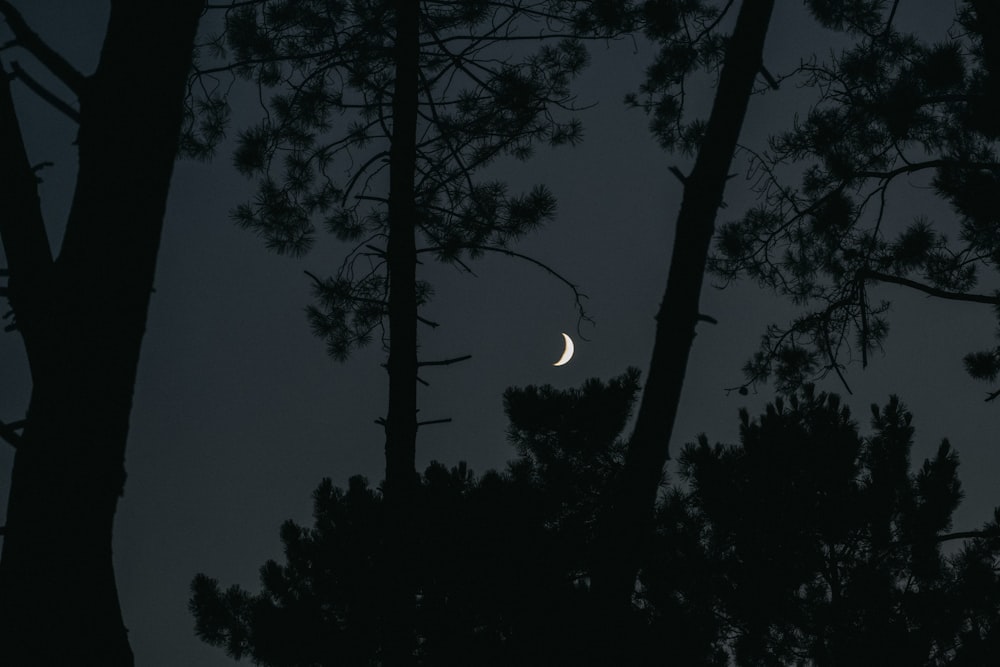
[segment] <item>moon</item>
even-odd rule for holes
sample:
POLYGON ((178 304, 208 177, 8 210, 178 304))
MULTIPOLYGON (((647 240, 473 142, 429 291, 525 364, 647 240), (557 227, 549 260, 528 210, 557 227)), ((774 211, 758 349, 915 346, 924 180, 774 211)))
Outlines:
POLYGON ((574 354, 574 344, 571 338, 565 333, 561 333, 565 341, 565 348, 559 360, 552 365, 557 366, 562 366, 568 363, 572 358, 574 354))

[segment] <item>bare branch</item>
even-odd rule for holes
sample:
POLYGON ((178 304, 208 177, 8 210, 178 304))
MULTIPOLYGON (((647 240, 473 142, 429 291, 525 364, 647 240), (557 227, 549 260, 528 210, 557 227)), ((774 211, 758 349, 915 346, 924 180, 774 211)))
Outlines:
MULTIPOLYGON (((52 254, 44 224, 37 189, 37 178, 29 162, 11 94, 9 79, 0 76, 0 177, 0 236, 7 258, 9 277, 18 283, 18 299, 44 299, 39 292, 45 282, 43 276, 53 265, 52 254)), ((32 354, 29 348, 29 362, 32 354)))
POLYGON ((989 538, 1000 537, 1000 531, 994 530, 973 530, 971 531, 964 531, 935 536, 934 541, 938 543, 953 540, 962 539, 989 538))
POLYGON ((420 421, 416 424, 418 428, 422 426, 437 424, 445 423, 449 423, 453 421, 452 418, 446 418, 442 419, 439 419, 423 421, 420 421))
POLYGON ((974 163, 961 163, 951 159, 936 159, 919 162, 908 163, 901 167, 888 171, 858 171, 853 174, 858 177, 873 178, 884 180, 890 180, 900 175, 913 173, 924 170, 938 168, 944 166, 953 165, 960 166, 965 169, 995 169, 999 166, 995 162, 974 163))
POLYGON ((4 17, 20 45, 33 55, 55 76, 79 97, 87 78, 47 44, 27 24, 18 10, 8 0, 0 0, 0 12, 4 17))
MULTIPOLYGON (((593 319, 588 315, 583 307, 582 300, 588 298, 586 294, 580 292, 577 285, 566 278, 546 264, 529 256, 505 248, 472 244, 461 244, 452 248, 457 249, 463 249, 493 252, 524 260, 541 268, 567 286, 572 290, 579 315, 579 320, 594 323, 593 319)), ((416 253, 440 252, 443 248, 419 248, 416 253)), ((584 341, 589 340, 580 332, 578 324, 577 332, 584 341)))
POLYGON ((442 360, 418 362, 417 367, 430 366, 436 366, 449 365, 470 359, 472 355, 463 355, 463 356, 442 360))
POLYGON ((20 434, 16 433, 16 430, 24 425, 24 420, 20 420, 20 421, 9 424, 0 421, 0 437, 16 449, 19 447, 22 441, 20 434))
POLYGON ((33 92, 52 106, 78 124, 80 120, 79 112, 70 105, 60 99, 53 93, 44 87, 20 67, 19 63, 15 61, 10 64, 16 78, 20 80, 33 92))
POLYGON ((951 292, 925 285, 909 279, 866 269, 861 272, 861 277, 866 279, 897 284, 911 288, 939 298, 961 301, 987 304, 992 305, 1000 305, 1000 296, 993 296, 978 294, 971 294, 959 292, 951 292))
POLYGON ((767 82, 770 87, 774 90, 778 90, 780 87, 778 82, 765 66, 762 64, 760 69, 760 73, 764 78, 767 82))

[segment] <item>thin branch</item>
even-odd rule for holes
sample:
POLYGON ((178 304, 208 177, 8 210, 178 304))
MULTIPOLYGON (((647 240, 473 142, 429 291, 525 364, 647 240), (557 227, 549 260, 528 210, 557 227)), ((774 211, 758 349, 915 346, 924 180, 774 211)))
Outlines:
POLYGON ((55 76, 79 97, 86 81, 86 77, 46 43, 27 24, 18 10, 8 0, 0 0, 0 12, 4 17, 20 45, 33 55, 55 76))
POLYGON ((950 159, 937 159, 920 162, 909 163, 901 167, 888 171, 874 171, 864 170, 853 173, 854 177, 875 178, 883 180, 890 180, 900 175, 918 172, 927 169, 937 168, 950 165, 957 165, 966 170, 977 169, 988 169, 992 170, 998 167, 997 163, 993 162, 973 163, 966 164, 950 159))
POLYGON ((865 279, 871 279, 876 281, 892 283, 908 287, 939 298, 992 305, 1000 305, 1000 296, 993 296, 978 294, 971 294, 959 292, 951 292, 919 283, 912 280, 875 271, 866 269, 861 272, 860 276, 865 279))
POLYGON ((463 356, 442 360, 418 362, 417 367, 430 366, 438 366, 449 365, 470 359, 472 355, 465 355, 463 356))
POLYGON ((422 426, 437 424, 445 423, 449 423, 453 421, 452 418, 446 418, 442 419, 436 419, 434 420, 420 421, 415 424, 418 428, 422 426))
MULTIPOLYGON (((541 268, 571 289, 573 293, 580 320, 594 323, 593 319, 587 315, 581 300, 588 298, 586 294, 580 292, 576 284, 566 278, 546 264, 529 256, 504 248, 471 244, 459 244, 448 249, 461 249, 493 252, 524 260, 541 268)), ((432 252, 440 252, 442 248, 433 247, 418 249, 417 254, 432 252)), ((578 325, 577 332, 584 341, 588 340, 580 331, 578 325)))
POLYGON ((760 68, 760 73, 764 78, 770 87, 774 90, 779 90, 780 86, 779 83, 764 65, 762 64, 760 68))
POLYGON ((971 531, 964 531, 940 535, 936 535, 934 541, 939 543, 952 540, 961 539, 986 538, 991 538, 1000 537, 1000 531, 994 530, 973 530, 971 531))
POLYGON ((19 421, 9 424, 0 421, 0 437, 16 449, 19 447, 22 441, 22 437, 16 432, 16 429, 24 425, 24 420, 19 421))
MULTIPOLYGON (((37 193, 38 182, 27 155, 11 93, 9 80, 4 75, 0 80, 0 196, 0 237, 6 254, 8 275, 19 282, 18 299, 24 302, 44 303, 45 275, 52 267, 53 259, 37 193)), ((35 361, 30 345, 28 350, 29 362, 35 361)))
POLYGON ((885 40, 890 36, 892 24, 898 9, 899 4, 899 0, 895 0, 891 9, 888 17, 886 21, 885 29, 882 36, 885 40))
POLYGON ((56 95, 44 87, 19 66, 18 62, 15 61, 10 64, 16 78, 20 80, 33 92, 56 109, 79 125, 80 119, 79 112, 70 105, 57 97, 56 95))

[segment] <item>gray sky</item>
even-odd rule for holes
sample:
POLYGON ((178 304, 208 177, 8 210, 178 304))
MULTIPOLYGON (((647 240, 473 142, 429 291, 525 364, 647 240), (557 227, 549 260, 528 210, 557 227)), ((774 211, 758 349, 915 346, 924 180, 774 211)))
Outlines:
MULTIPOLYGON (((137 664, 152 667, 232 665, 222 652, 198 642, 186 607, 189 583, 197 571, 257 590, 257 570, 267 558, 281 558, 277 527, 287 518, 309 523, 312 491, 324 475, 341 485, 354 473, 381 480, 383 432, 372 422, 385 413, 386 377, 378 344, 335 364, 308 330, 303 311, 310 299, 305 269, 326 276, 338 267, 345 248, 321 235, 315 251, 301 260, 279 257, 229 222, 228 209, 251 195, 253 186, 234 173, 225 150, 213 164, 179 163, 175 171, 134 407, 127 457, 128 483, 116 519, 115 557, 120 594, 137 664)), ((589 343, 578 338, 571 293, 530 264, 492 256, 475 263, 476 279, 448 267, 427 267, 437 295, 425 314, 442 325, 432 333, 423 329, 422 349, 427 358, 474 355, 466 364, 425 371, 430 387, 421 389, 422 419, 453 418, 454 423, 422 429, 418 443, 418 467, 436 459, 450 465, 465 459, 476 472, 503 465, 515 453, 505 442, 501 395, 506 386, 547 383, 570 388, 593 376, 608 379, 633 364, 645 371, 651 350, 655 313, 662 296, 681 191, 668 166, 689 170, 691 161, 659 150, 640 112, 623 109, 621 97, 636 88, 652 49, 627 41, 593 45, 593 65, 577 85, 580 104, 599 103, 584 114, 585 142, 575 149, 543 150, 528 164, 502 168, 515 186, 545 182, 560 199, 557 220, 515 248, 551 265, 580 286, 597 327, 583 326, 589 343), (568 366, 554 368, 564 330, 576 339, 577 355, 568 366)), ((845 398, 866 431, 870 405, 896 392, 915 414, 917 463, 948 436, 959 451, 967 500, 958 514, 957 529, 977 528, 998 501, 994 479, 1000 460, 995 443, 1000 406, 983 402, 986 386, 971 381, 961 368, 962 354, 991 345, 995 323, 988 308, 963 303, 943 304, 887 286, 884 295, 895 300, 887 351, 864 372, 852 367, 847 377, 856 395, 845 398)), ((718 326, 700 325, 692 353, 671 452, 703 431, 713 441, 735 442, 739 407, 756 414, 772 396, 768 388, 746 398, 723 390, 742 381, 740 369, 769 321, 788 318, 790 307, 751 285, 720 291, 705 287, 702 311, 718 319, 718 326)), ((74 128, 18 86, 16 98, 32 161, 53 160, 40 192, 53 241, 58 243, 75 179, 74 128)), ((35 28, 86 73, 92 71, 103 38, 106 2, 15 2, 35 28)), ((802 20, 801 2, 778 2, 765 60, 772 73, 786 72, 830 38, 802 20)), ((752 101, 742 141, 760 147, 768 131, 785 126, 808 99, 792 85, 752 101)), ((0 419, 17 420, 27 405, 29 386, 19 338, 0 336, 0 419)), ((754 200, 747 180, 731 179, 719 223, 735 217, 754 200)), ((945 33, 953 3, 942 3, 937 16, 919 16, 903 2, 898 21, 945 33)), ((899 217, 900 225, 916 214, 948 215, 929 193, 919 194, 899 217)), ((0 448, 0 489, 9 477, 13 452, 0 448)), ((711 90, 692 94, 693 109, 708 109, 711 90)), ((36 73, 41 69, 25 54, 4 53, 36 73)), ((746 157, 736 156, 733 171, 745 173, 746 157)), ((843 393, 834 378, 820 388, 843 393)), ((6 492, 0 492, 0 511, 6 511, 6 492)))

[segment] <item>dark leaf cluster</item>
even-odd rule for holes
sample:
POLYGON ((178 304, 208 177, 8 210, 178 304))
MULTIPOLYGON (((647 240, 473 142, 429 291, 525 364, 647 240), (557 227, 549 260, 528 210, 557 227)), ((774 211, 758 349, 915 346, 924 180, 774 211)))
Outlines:
POLYGON ((710 445, 705 436, 684 448, 680 459, 681 475, 687 486, 673 488, 659 509, 660 525, 652 559, 641 577, 653 618, 664 625, 691 617, 685 626, 708 642, 698 661, 685 664, 788 665, 867 664, 970 665, 989 660, 986 652, 1000 640, 995 620, 1000 602, 1000 581, 995 568, 1000 529, 995 517, 979 531, 949 534, 952 515, 961 499, 957 456, 946 440, 916 473, 911 472, 909 458, 914 432, 911 415, 894 396, 884 407, 872 406, 871 435, 862 436, 848 409, 833 395, 816 393, 810 385, 786 401, 777 400, 756 420, 741 412, 740 445, 710 445), (960 549, 946 548, 952 540, 967 540, 960 549))
MULTIPOLYGON (((660 664, 664 659, 694 667, 860 665, 985 665, 1000 645, 1000 574, 1000 510, 979 530, 952 533, 952 517, 962 498, 957 455, 946 440, 916 471, 911 470, 914 419, 897 397, 871 409, 871 432, 865 436, 838 397, 817 392, 811 387, 773 403, 756 419, 741 411, 739 445, 710 444, 704 435, 681 451, 679 482, 669 486, 657 505, 655 534, 641 548, 641 567, 621 657, 624 664, 660 664)), ((422 475, 414 515, 418 546, 412 557, 420 664, 590 664, 607 632, 588 590, 593 521, 622 460, 622 433, 637 395, 638 372, 631 370, 608 382, 589 380, 577 390, 530 387, 507 390, 508 437, 521 455, 503 472, 475 476, 463 463, 450 469, 435 462, 422 475)), ((253 594, 200 575, 193 581, 191 605, 199 637, 235 656, 274 666, 377 664, 380 654, 379 568, 383 562, 381 493, 356 476, 344 492, 325 479, 314 495, 314 526, 310 530, 287 521, 281 531, 286 563, 268 562, 261 570, 261 592, 253 594)))
MULTIPOLYGON (((411 559, 416 595, 415 635, 418 639, 420 664, 534 665, 587 664, 588 635, 597 622, 586 597, 586 557, 596 497, 609 483, 621 463, 620 435, 638 391, 638 372, 633 369, 606 384, 590 379, 581 390, 561 392, 549 386, 509 390, 504 398, 511 421, 510 440, 524 454, 501 473, 490 471, 478 477, 463 463, 451 468, 433 462, 421 477, 413 508, 415 544, 411 559), (568 410, 574 423, 553 424, 545 414, 556 404, 568 410)), ((287 667, 378 664, 381 651, 380 569, 386 561, 383 495, 362 477, 353 477, 346 492, 325 479, 314 494, 313 529, 286 522, 281 530, 285 564, 270 560, 260 570, 261 591, 254 595, 236 586, 223 590, 216 580, 200 574, 193 581, 190 608, 195 617, 197 636, 237 659, 248 657, 258 664, 287 667)))
MULTIPOLYGON (((226 11, 223 31, 202 46, 192 80, 189 125, 184 141, 190 154, 207 157, 224 135, 233 84, 241 79, 255 84, 264 113, 259 123, 239 131, 233 161, 238 170, 257 184, 256 197, 232 211, 236 223, 257 233, 275 251, 299 256, 311 249, 319 225, 343 241, 383 241, 388 229, 388 178, 394 125, 393 91, 398 47, 393 2, 259 0, 235 3, 226 11)), ((485 2, 421 2, 416 53, 419 85, 414 105, 417 117, 416 169, 413 224, 437 259, 465 266, 461 259, 487 248, 503 248, 555 215, 553 194, 540 185, 523 194, 512 193, 506 184, 483 178, 483 170, 501 158, 528 159, 538 143, 554 146, 577 143, 583 137, 569 85, 589 61, 580 38, 610 36, 632 24, 634 11, 619 4, 538 0, 530 2, 485 2)), ((338 359, 368 340, 378 311, 372 301, 388 271, 384 261, 373 272, 357 270, 348 261, 308 313, 312 324, 338 359)))
MULTIPOLYGON (((889 327, 883 316, 889 303, 872 295, 882 283, 896 284, 942 298, 997 305, 996 298, 975 292, 983 276, 994 276, 1000 268, 1000 238, 993 194, 1000 179, 996 148, 997 133, 982 119, 993 114, 995 89, 984 85, 997 65, 989 54, 1000 30, 992 4, 968 1, 961 7, 951 39, 936 43, 896 31, 892 21, 897 3, 874 0, 851 2, 809 2, 810 9, 822 25, 851 34, 855 43, 826 62, 808 61, 798 69, 804 85, 819 94, 805 118, 797 120, 793 129, 772 138, 766 151, 750 153, 750 173, 762 203, 739 219, 721 226, 710 268, 727 282, 747 276, 810 310, 785 326, 771 327, 763 338, 760 354, 747 366, 747 385, 773 377, 793 384, 812 380, 858 359, 866 366, 871 351, 881 348, 889 327), (956 223, 917 216, 908 225, 895 211, 915 184, 950 204, 956 223), (783 361, 796 356, 802 361, 797 374, 780 371, 783 361), (802 174, 798 186, 789 185, 794 173, 802 174)), ((976 378, 989 379, 995 349, 967 357, 967 367, 976 378)))

